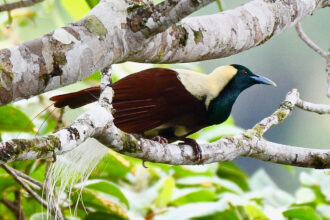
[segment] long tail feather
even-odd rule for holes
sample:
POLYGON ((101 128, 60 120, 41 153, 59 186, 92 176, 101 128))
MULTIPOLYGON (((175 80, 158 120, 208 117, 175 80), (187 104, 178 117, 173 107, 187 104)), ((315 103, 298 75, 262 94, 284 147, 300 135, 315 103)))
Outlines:
POLYGON ((77 108, 90 103, 97 101, 100 95, 100 87, 92 87, 87 89, 86 89, 76 92, 51 97, 50 100, 55 102, 54 106, 58 108, 62 108, 66 106, 68 106, 71 108, 77 108))

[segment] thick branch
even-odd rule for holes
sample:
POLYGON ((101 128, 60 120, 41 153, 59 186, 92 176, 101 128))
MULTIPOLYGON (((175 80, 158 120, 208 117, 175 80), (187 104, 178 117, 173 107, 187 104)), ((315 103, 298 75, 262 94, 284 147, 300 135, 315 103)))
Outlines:
MULTIPOLYGON (((68 25, 40 38, 0 51, 0 106, 19 99, 25 98, 73 83, 111 64, 131 60, 147 62, 183 62, 202 60, 223 57, 244 51, 252 47, 260 45, 272 37, 282 32, 319 8, 328 5, 329 0, 293 0, 289 5, 284 1, 272 1, 254 0, 238 8, 213 15, 190 18, 182 21, 181 25, 173 26, 162 33, 158 34, 151 38, 146 38, 141 32, 133 33, 127 21, 133 17, 129 12, 132 5, 120 0, 103 0, 82 20, 68 25)), ((172 13, 180 8, 173 4, 163 17, 159 17, 160 22, 150 26, 153 34, 183 16, 172 13)), ((185 5, 190 12, 199 8, 211 0, 205 0, 196 4, 185 5)), ((191 2, 184 0, 182 4, 191 2)), ((134 6, 139 8, 139 4, 134 6)))
MULTIPOLYGON (((108 86, 104 86, 103 97, 101 103, 105 107, 97 107, 92 111, 87 112, 77 119, 75 123, 69 127, 61 130, 54 134, 44 137, 40 137, 29 140, 14 140, 15 147, 12 141, 4 142, 0 143, 0 150, 2 158, 6 155, 8 161, 46 157, 51 157, 53 151, 56 155, 72 149, 77 146, 88 137, 93 137, 99 140, 100 142, 118 152, 148 161, 172 164, 196 164, 196 159, 191 147, 187 145, 180 145, 169 144, 165 146, 157 142, 142 138, 138 136, 121 132, 112 122, 111 107, 107 104, 111 102, 112 92, 105 92, 108 86), (19 147, 26 149, 20 152, 19 147)), ((296 105, 305 110, 325 113, 329 113, 329 106, 313 104, 300 100, 298 91, 295 89, 287 95, 285 100, 273 114, 263 120, 251 129, 240 135, 232 137, 223 138, 214 143, 200 145, 202 152, 202 162, 205 164, 220 161, 228 161, 240 156, 252 157, 263 160, 278 163, 298 166, 318 168, 330 168, 330 150, 319 150, 302 148, 276 144, 262 139, 262 135, 271 127, 278 124, 288 116, 296 105)), ((109 72, 104 71, 102 78, 106 77, 104 83, 108 80, 109 72)))
MULTIPOLYGON (((298 91, 294 88, 287 96, 285 100, 275 112, 270 116, 264 119, 251 129, 246 131, 243 135, 239 135, 232 137, 223 138, 214 143, 201 145, 203 158, 202 159, 203 163, 210 163, 220 161, 228 161, 240 156, 251 157, 265 161, 296 166, 316 168, 321 169, 330 168, 330 150, 323 150, 311 149, 289 146, 270 142, 262 139, 262 135, 271 127, 278 124, 286 118, 292 111, 295 105, 300 106, 303 101, 305 107, 307 102, 300 100, 298 91)), ((156 142, 144 139, 128 134, 122 132, 111 124, 98 138, 103 144, 121 153, 142 159, 148 161, 172 164, 196 164, 196 158, 190 146, 179 146, 170 144, 165 146, 156 142)), ((307 110, 326 113, 330 106, 320 105, 308 103, 309 108, 302 108, 307 110)))
POLYGON ((15 161, 42 158, 54 158, 56 161, 56 155, 62 154, 75 148, 78 146, 88 138, 99 134, 107 124, 111 123, 113 117, 112 116, 108 108, 98 106, 78 117, 74 123, 67 127, 62 129, 55 133, 42 137, 38 137, 30 139, 14 139, 4 142, 0 142, 0 163, 5 163, 15 161))
POLYGON ((131 28, 134 33, 140 31, 146 36, 151 36, 155 34, 159 33, 165 30, 172 25, 175 24, 183 18, 212 2, 216 0, 167 0, 162 2, 155 6, 153 4, 140 7, 135 11, 136 6, 132 5, 132 19, 128 19, 128 24, 131 28))
POLYGON ((306 0, 308 1, 294 0, 289 3, 285 1, 275 1, 253 0, 237 8, 213 15, 189 18, 183 19, 180 25, 173 26, 164 32, 157 35, 149 42, 140 46, 140 52, 129 58, 132 61, 165 63, 186 62, 211 59, 229 56, 263 44, 270 39, 292 26, 308 15, 312 14, 315 10, 326 5, 330 1, 306 0))
POLYGON ((270 162, 294 166, 321 169, 330 169, 330 150, 312 149, 290 146, 271 142, 261 139, 256 144, 251 150, 249 154, 245 155, 246 156, 265 161, 270 162))

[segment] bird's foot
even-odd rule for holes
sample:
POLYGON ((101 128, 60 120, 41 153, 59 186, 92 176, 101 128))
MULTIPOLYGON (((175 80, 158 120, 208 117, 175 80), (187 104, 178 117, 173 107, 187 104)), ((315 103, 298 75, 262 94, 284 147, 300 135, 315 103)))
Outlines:
POLYGON ((182 141, 184 141, 178 144, 181 145, 190 145, 193 149, 195 156, 196 156, 197 164, 200 164, 202 161, 202 152, 201 148, 197 142, 193 139, 189 138, 183 138, 182 141))
POLYGON ((168 144, 168 140, 165 138, 160 136, 156 136, 151 139, 154 141, 156 141, 163 145, 164 145, 168 144))

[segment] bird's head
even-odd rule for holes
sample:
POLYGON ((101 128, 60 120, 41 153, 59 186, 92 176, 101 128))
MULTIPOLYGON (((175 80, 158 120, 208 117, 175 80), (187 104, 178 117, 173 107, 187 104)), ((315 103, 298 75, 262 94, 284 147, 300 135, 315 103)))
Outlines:
POLYGON ((271 85, 276 87, 276 84, 271 80, 265 77, 256 75, 246 67, 241 65, 235 64, 233 64, 229 66, 231 66, 233 67, 237 70, 235 75, 232 79, 232 83, 234 84, 235 88, 240 90, 241 91, 251 86, 256 84, 260 84, 271 85))

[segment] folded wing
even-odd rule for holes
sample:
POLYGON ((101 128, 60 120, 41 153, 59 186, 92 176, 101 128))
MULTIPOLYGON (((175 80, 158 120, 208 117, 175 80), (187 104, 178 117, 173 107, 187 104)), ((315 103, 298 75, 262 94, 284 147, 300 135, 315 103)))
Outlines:
POLYGON ((204 102, 196 98, 187 91, 179 79, 177 71, 163 68, 151 68, 128 76, 115 83, 113 87, 114 93, 113 106, 115 110, 114 117, 114 121, 115 125, 125 132, 134 133, 142 133, 145 131, 152 129, 189 114, 196 113, 196 117, 201 117, 200 112, 205 111, 205 107, 204 102))

